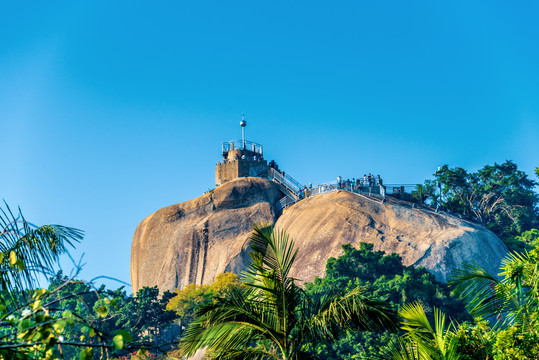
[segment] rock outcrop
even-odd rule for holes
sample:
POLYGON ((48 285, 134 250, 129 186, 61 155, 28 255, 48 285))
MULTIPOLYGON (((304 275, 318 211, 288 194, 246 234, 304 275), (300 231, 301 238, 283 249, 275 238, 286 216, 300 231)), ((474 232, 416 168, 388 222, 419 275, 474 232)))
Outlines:
POLYGON ((190 283, 202 284, 211 282, 217 274, 227 271, 239 273, 250 258, 248 254, 247 243, 255 223, 274 223, 276 218, 275 204, 283 195, 276 184, 268 180, 257 178, 241 178, 219 186, 216 190, 189 201, 163 208, 149 216, 138 225, 133 238, 131 256, 131 280, 134 293, 144 286, 158 286, 160 290, 173 290, 184 287, 190 283))
POLYGON ((275 204, 283 195, 276 184, 268 180, 257 178, 240 178, 220 186, 213 191, 193 200, 161 209, 143 220, 136 229, 132 244, 131 275, 134 293, 143 286, 158 285, 161 291, 185 287, 189 283, 210 283, 218 273, 226 271, 240 272, 249 262, 247 242, 254 223, 270 223, 286 231, 295 241, 299 251, 293 271, 294 276, 309 282, 316 276, 323 276, 327 259, 341 255, 341 245, 348 243, 356 245, 360 242, 374 243, 374 250, 399 253, 405 265, 422 266, 435 275, 438 280, 445 282, 449 273, 460 264, 473 261, 493 273, 497 273, 498 265, 508 249, 492 232, 478 225, 450 216, 412 207, 408 202, 387 201, 383 204, 380 200, 342 191, 337 191, 308 198, 288 207, 277 220, 275 204))
POLYGON ((441 282, 446 282, 449 273, 461 264, 468 262, 475 262, 493 274, 497 274, 501 259, 507 251, 505 245, 490 231, 476 224, 450 216, 412 207, 410 203, 396 200, 390 200, 383 204, 380 200, 343 191, 336 191, 330 193, 305 199, 286 209, 276 222, 276 227, 286 230, 290 237, 295 239, 298 255, 293 271, 292 276, 307 281, 312 281, 315 276, 324 276, 325 264, 330 257, 337 257, 342 253, 341 246, 348 243, 358 246, 360 242, 372 243, 375 250, 381 250, 387 253, 399 253, 405 266, 423 266, 441 282))

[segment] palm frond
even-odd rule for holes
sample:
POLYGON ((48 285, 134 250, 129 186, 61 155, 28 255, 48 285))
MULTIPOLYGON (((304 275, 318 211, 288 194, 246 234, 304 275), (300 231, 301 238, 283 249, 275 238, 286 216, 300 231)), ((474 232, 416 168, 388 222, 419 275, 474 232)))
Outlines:
POLYGON ((238 349, 226 350, 221 352, 213 359, 218 360, 267 360, 271 359, 280 360, 280 357, 275 354, 275 353, 259 347, 254 348, 238 349))
POLYGON ((457 340, 453 335, 451 328, 452 324, 446 328, 446 316, 438 309, 434 308, 434 329, 431 325, 420 303, 411 303, 403 306, 399 312, 402 318, 402 324, 401 328, 406 332, 407 343, 402 338, 400 343, 391 347, 391 353, 395 359, 402 359, 449 360, 459 359, 457 351, 457 340))
POLYGON ((370 330, 396 328, 396 314, 384 304, 368 299, 359 288, 348 294, 327 293, 319 296, 309 297, 289 274, 297 254, 294 243, 285 232, 262 226, 255 226, 250 245, 252 262, 244 274, 245 288, 233 290, 226 298, 218 298, 211 304, 200 309, 196 314, 196 319, 186 330, 180 342, 180 348, 185 356, 192 356, 198 349, 206 348, 219 359, 269 359, 274 357, 295 360, 309 360, 317 358, 303 351, 302 347, 309 341, 331 341, 347 330, 370 330))
POLYGON ((489 317, 493 316, 499 313, 505 300, 500 297, 500 293, 496 291, 496 287, 500 284, 499 280, 477 265, 475 264, 464 264, 461 268, 454 271, 450 278, 449 283, 453 288, 454 292, 463 300, 469 313, 474 316, 489 317))
POLYGON ((382 352, 378 358, 381 360, 425 360, 419 353, 417 348, 417 344, 413 342, 406 342, 403 338, 399 337, 388 344, 382 351, 382 352))
POLYGON ((276 280, 282 283, 293 279, 289 277, 289 273, 297 254, 298 250, 294 248, 294 241, 283 231, 278 230, 270 226, 259 225, 255 225, 250 239, 250 243, 252 252, 254 271, 259 272, 262 270, 273 272, 276 280))
POLYGON ((235 290, 229 294, 230 298, 216 298, 214 303, 199 309, 196 314, 197 318, 186 330, 180 342, 180 347, 187 357, 193 355, 198 349, 206 347, 211 350, 225 349, 229 350, 247 348, 251 342, 262 339, 270 339, 278 345, 282 336, 278 333, 279 322, 275 314, 274 306, 263 301, 252 301, 252 291, 240 290, 235 290))
POLYGON ((37 227, 26 221, 20 209, 17 216, 13 213, 8 205, 4 201, 5 209, 0 207, 0 292, 9 294, 28 288, 34 288, 37 284, 37 273, 46 273, 52 270, 60 255, 68 252, 67 248, 82 239, 83 231, 59 225, 48 225, 37 227))
POLYGON ((363 294, 363 289, 359 287, 346 294, 341 294, 331 291, 316 295, 300 310, 309 317, 303 321, 308 327, 308 332, 318 340, 336 339, 342 333, 348 330, 359 331, 372 331, 397 330, 398 318, 396 312, 389 307, 387 303, 377 301, 370 299, 363 294))

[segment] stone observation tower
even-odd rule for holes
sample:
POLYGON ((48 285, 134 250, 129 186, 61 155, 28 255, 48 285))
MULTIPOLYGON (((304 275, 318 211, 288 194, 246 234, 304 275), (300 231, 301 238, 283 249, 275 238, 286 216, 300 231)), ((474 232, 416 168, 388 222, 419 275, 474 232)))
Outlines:
POLYGON ((222 158, 216 166, 215 175, 216 187, 236 178, 251 176, 252 177, 268 177, 268 166, 267 161, 263 159, 263 150, 262 145, 249 141, 245 140, 245 132, 246 122, 243 115, 240 124, 242 128, 242 139, 227 141, 222 144, 222 158))

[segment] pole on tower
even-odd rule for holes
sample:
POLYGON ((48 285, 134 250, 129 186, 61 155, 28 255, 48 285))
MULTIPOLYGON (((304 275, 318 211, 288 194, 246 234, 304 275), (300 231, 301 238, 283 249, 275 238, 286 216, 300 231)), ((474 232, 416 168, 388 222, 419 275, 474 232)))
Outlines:
POLYGON ((246 121, 244 119, 244 114, 242 114, 242 119, 240 123, 240 125, 242 128, 242 141, 243 149, 245 150, 246 143, 245 138, 245 131, 246 121))

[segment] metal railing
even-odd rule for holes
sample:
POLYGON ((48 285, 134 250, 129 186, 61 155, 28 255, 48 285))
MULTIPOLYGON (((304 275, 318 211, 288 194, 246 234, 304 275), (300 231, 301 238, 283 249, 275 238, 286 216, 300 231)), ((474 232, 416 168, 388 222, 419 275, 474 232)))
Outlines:
POLYGON ((381 185, 368 186, 364 186, 360 184, 349 184, 345 182, 338 183, 337 181, 332 181, 334 182, 329 182, 318 185, 312 188, 311 196, 325 193, 338 190, 342 190, 354 193, 363 194, 374 196, 385 197, 386 193, 385 187, 381 185))
POLYGON ((296 180, 288 174, 283 175, 278 171, 270 167, 268 175, 271 179, 279 183, 284 186, 297 198, 298 193, 303 189, 303 185, 296 180))
POLYGON ((417 191, 417 184, 385 184, 387 191, 388 194, 391 195, 407 194, 411 194, 417 191))
POLYGON ((250 141, 244 140, 231 140, 227 142, 223 142, 222 147, 222 152, 224 156, 227 153, 232 150, 246 150, 263 155, 263 149, 262 145, 250 141))
MULTIPOLYGON (((385 187, 381 185, 375 186, 364 186, 341 183, 334 181, 315 186, 306 190, 310 192, 310 196, 313 196, 330 192, 340 190, 342 190, 354 193, 385 198, 386 192, 385 187)), ((276 210, 281 213, 284 208, 297 202, 303 198, 300 196, 294 197, 287 195, 276 203, 276 210)))
POLYGON ((276 208, 277 212, 281 212, 284 208, 297 202, 298 200, 291 197, 287 195, 287 196, 284 197, 276 203, 276 208))
MULTIPOLYGON (((417 184, 389 184, 385 185, 379 184, 366 185, 362 182, 358 183, 332 181, 317 185, 307 189, 310 190, 310 196, 313 196, 334 191, 342 190, 354 193, 384 198, 388 195, 393 195, 410 194, 416 191, 417 184)), ((281 173, 270 167, 269 178, 286 187, 293 196, 287 195, 277 202, 276 207, 277 211, 281 212, 284 208, 297 202, 301 199, 300 192, 304 189, 302 185, 294 179, 288 175, 283 176, 281 173)))

